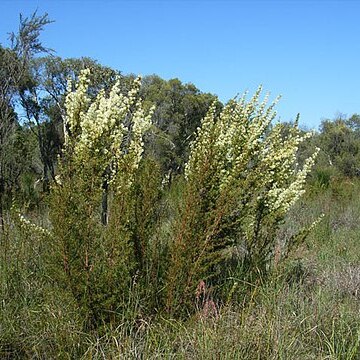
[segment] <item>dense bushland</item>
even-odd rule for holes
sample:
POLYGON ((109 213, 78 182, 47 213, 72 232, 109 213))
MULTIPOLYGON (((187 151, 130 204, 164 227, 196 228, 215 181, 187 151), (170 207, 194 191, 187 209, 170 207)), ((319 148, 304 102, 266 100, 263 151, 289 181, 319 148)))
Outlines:
POLYGON ((209 298, 215 309, 225 298, 217 288, 226 286, 227 272, 241 264, 244 278, 250 281, 263 278, 271 269, 275 256, 278 263, 282 253, 289 250, 298 237, 295 233, 288 243, 277 243, 277 231, 288 210, 302 194, 306 176, 314 161, 314 156, 307 159, 301 169, 296 166, 296 153, 299 145, 308 135, 302 135, 295 124, 284 137, 282 124, 270 127, 275 114, 274 104, 267 108, 267 99, 260 103, 260 89, 248 103, 245 98, 230 102, 218 115, 215 102, 204 119, 191 146, 190 156, 185 168, 185 177, 164 188, 159 165, 148 157, 144 158, 144 136, 150 127, 153 109, 145 110, 139 94, 140 80, 136 79, 127 95, 122 95, 119 78, 108 93, 101 90, 94 99, 89 92, 89 70, 82 72, 74 90, 70 81, 65 102, 65 141, 58 165, 58 173, 51 187, 49 197, 49 227, 39 227, 20 216, 22 226, 31 231, 40 233, 44 242, 52 243, 53 251, 47 258, 53 281, 70 291, 80 309, 88 327, 95 328, 104 323, 116 324, 128 311, 131 321, 137 316, 129 303, 135 295, 141 303, 143 317, 166 313, 176 317, 191 314, 196 310, 196 287, 213 287, 214 299, 209 298), (175 214, 168 213, 166 201, 176 187, 182 196, 172 201, 177 209, 175 214), (169 227, 167 234, 159 233, 165 226, 169 227))
MULTIPOLYGON (((197 307, 192 316, 182 320, 171 317, 164 313, 156 317, 148 316, 150 309, 144 309, 144 301, 149 300, 145 286, 142 294, 134 290, 137 282, 128 289, 132 294, 127 303, 127 312, 119 313, 116 322, 94 330, 88 329, 88 323, 70 288, 53 276, 55 271, 59 276, 59 268, 53 269, 54 245, 45 234, 14 223, 8 233, 7 253, 1 253, 1 293, 0 332, 1 356, 5 358, 40 358, 44 357, 77 358, 155 358, 159 357, 200 358, 226 357, 233 358, 312 358, 357 359, 359 354, 359 316, 358 307, 359 265, 358 220, 360 209, 355 195, 359 190, 359 182, 336 182, 320 192, 310 187, 307 195, 300 200, 289 213, 281 230, 281 237, 288 237, 303 224, 307 224, 321 211, 326 216, 307 238, 305 242, 265 281, 253 283, 235 297, 231 294, 242 287, 244 279, 233 273, 232 277, 234 292, 226 292, 230 299, 217 307, 215 312, 210 303, 211 289, 205 288, 199 289, 197 307), (208 306, 203 306, 207 300, 208 306)), ((177 190, 173 188, 171 211, 176 212, 174 201, 179 194, 177 190)), ((164 236, 170 229, 164 224, 160 231, 164 236)), ((152 276, 147 285, 155 283, 152 276)), ((162 269, 156 268, 153 273, 162 269)))
POLYGON ((191 84, 183 84, 177 80, 166 81, 154 76, 139 79, 102 66, 90 59, 65 59, 34 56, 48 51, 38 40, 41 29, 50 22, 47 16, 22 19, 19 34, 14 34, 10 48, 0 48, 1 71, 0 182, 0 301, 0 356, 6 358, 102 358, 173 357, 196 358, 357 358, 359 354, 358 303, 359 264, 357 239, 359 207, 353 195, 358 191, 358 153, 360 146, 357 116, 322 122, 321 132, 311 134, 299 129, 297 121, 293 124, 274 123, 276 101, 269 105, 260 88, 248 101, 245 96, 222 105, 212 94, 203 94, 191 84), (25 110, 26 122, 19 121, 16 111, 20 106, 25 110))

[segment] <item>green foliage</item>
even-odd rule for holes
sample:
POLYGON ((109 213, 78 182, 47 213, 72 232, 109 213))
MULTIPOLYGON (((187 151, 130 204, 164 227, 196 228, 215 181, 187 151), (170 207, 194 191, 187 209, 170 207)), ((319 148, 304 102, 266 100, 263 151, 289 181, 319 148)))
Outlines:
POLYGON ((70 293, 63 288, 58 286, 50 276, 48 261, 52 257, 53 245, 47 234, 42 232, 39 227, 29 226, 24 219, 18 217, 17 210, 13 209, 11 220, 7 220, 1 240, 0 267, 0 296, 1 300, 0 323, 0 357, 4 359, 23 358, 39 358, 45 355, 52 357, 64 357, 66 353, 71 352, 75 355, 78 350, 76 345, 79 341, 82 328, 82 322, 75 303, 70 293))
POLYGON ((46 14, 42 16, 38 16, 36 12, 29 18, 24 18, 20 15, 20 24, 18 32, 9 34, 11 42, 8 48, 0 46, 0 234, 4 225, 4 210, 8 208, 9 201, 15 193, 19 191, 20 187, 20 179, 25 173, 29 171, 29 164, 33 154, 29 152, 30 148, 28 141, 24 135, 27 130, 22 128, 15 110, 18 104, 17 100, 22 88, 29 82, 32 60, 36 54, 48 51, 42 45, 39 39, 40 34, 44 27, 51 22, 46 14))
MULTIPOLYGON (((146 147, 145 151, 153 157, 161 164, 163 172, 171 176, 182 173, 186 161, 189 155, 189 145, 194 136, 196 129, 200 124, 202 119, 206 114, 212 102, 216 100, 216 97, 207 93, 202 93, 192 84, 183 84, 179 79, 173 79, 166 81, 155 75, 144 77, 141 92, 144 99, 144 106, 155 105, 155 108, 152 120, 154 125, 151 133, 146 136, 146 147)), ((217 106, 220 107, 219 101, 217 106)))
POLYGON ((360 134, 358 128, 358 115, 354 115, 348 119, 339 117, 333 121, 328 120, 324 120, 321 125, 321 130, 317 137, 318 146, 323 150, 320 154, 317 168, 333 168, 333 172, 343 176, 352 177, 359 176, 360 150, 360 134))
MULTIPOLYGON (((344 186, 347 192, 340 196, 332 187, 314 197, 303 197, 288 215, 284 231, 291 232, 293 228, 310 222, 320 212, 325 212, 326 218, 310 235, 305 246, 276 272, 276 277, 269 278, 267 283, 252 286, 246 297, 233 299, 219 308, 217 315, 200 307, 195 314, 182 321, 162 317, 156 318, 145 318, 143 304, 147 298, 132 293, 130 305, 138 311, 136 321, 126 322, 126 314, 115 324, 105 325, 100 329, 89 331, 84 326, 84 315, 79 309, 70 291, 57 282, 49 268, 54 260, 54 240, 41 232, 31 230, 18 221, 12 222, 8 234, 7 250, 7 261, 4 261, 4 250, 0 255, 1 302, 0 321, 0 357, 5 359, 20 358, 121 358, 132 358, 138 356, 151 359, 160 358, 234 358, 257 359, 264 357, 271 359, 328 358, 358 359, 360 353, 359 338, 358 286, 359 282, 359 238, 358 220, 360 208, 355 195, 359 189, 358 181, 344 186)), ((180 183, 177 189, 171 189, 171 198, 163 201, 174 203, 182 197, 180 183)), ((142 170, 145 182, 153 165, 150 161, 142 170)), ((171 216, 176 216, 178 210, 171 208, 171 216)), ((239 287, 244 279, 240 277, 236 279, 239 287)))

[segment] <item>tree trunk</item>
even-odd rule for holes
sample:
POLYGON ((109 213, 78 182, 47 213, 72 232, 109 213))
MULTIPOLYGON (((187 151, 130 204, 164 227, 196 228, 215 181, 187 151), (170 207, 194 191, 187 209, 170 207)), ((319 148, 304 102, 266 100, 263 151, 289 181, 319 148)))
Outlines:
POLYGON ((50 189, 49 182, 48 170, 48 166, 44 163, 43 168, 43 191, 44 193, 48 193, 50 189))

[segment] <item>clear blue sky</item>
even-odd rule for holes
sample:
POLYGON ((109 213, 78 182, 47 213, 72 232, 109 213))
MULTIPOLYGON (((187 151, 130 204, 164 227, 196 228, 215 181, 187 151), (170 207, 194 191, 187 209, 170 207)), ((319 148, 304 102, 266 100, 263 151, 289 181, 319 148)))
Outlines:
POLYGON ((292 120, 300 111, 301 123, 311 128, 317 128, 322 118, 333 118, 339 113, 349 115, 360 112, 360 1, 305 1, 214 1, 190 1, 135 1, 70 1, 0 0, 0 43, 7 45, 6 33, 17 29, 20 14, 29 15, 37 8, 40 15, 46 11, 55 22, 47 27, 41 37, 43 44, 55 50, 60 57, 73 57, 88 56, 96 59, 101 63, 128 73, 147 75, 155 73, 166 79, 177 77, 184 82, 192 82, 202 91, 217 94, 223 102, 244 91, 253 92, 260 83, 274 97, 279 94, 283 96, 278 108, 280 120, 292 120))

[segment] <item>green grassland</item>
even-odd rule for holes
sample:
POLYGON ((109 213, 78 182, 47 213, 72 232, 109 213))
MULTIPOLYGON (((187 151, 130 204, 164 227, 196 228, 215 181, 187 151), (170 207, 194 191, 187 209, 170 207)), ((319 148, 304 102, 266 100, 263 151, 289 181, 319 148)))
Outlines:
POLYGON ((0 343, 1 358, 71 358, 94 359, 131 358, 148 359, 158 358, 195 359, 355 359, 360 357, 359 343, 360 339, 360 229, 359 225, 360 207, 358 197, 360 186, 358 181, 333 181, 327 189, 323 189, 314 184, 308 186, 307 193, 290 213, 280 233, 284 238, 303 223, 307 223, 322 211, 326 215, 295 253, 271 273, 271 277, 263 282, 243 287, 241 277, 233 276, 233 289, 229 288, 228 301, 211 308, 203 302, 193 314, 184 320, 171 318, 163 314, 141 317, 141 299, 135 291, 128 307, 129 314, 115 326, 105 325, 94 330, 84 330, 84 317, 70 293, 52 280, 46 260, 51 249, 51 244, 21 229, 13 223, 6 229, 7 233, 2 239, 0 271, 1 280, 0 343))

